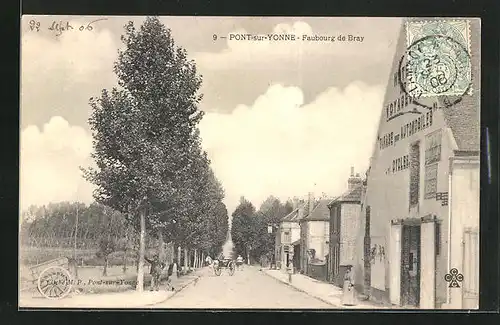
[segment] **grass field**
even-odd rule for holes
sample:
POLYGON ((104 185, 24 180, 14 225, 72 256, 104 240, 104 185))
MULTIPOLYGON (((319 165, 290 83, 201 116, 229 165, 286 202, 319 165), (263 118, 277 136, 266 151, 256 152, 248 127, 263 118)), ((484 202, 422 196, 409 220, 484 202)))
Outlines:
MULTIPOLYGON (((47 261, 61 257, 73 257, 74 253, 74 250, 70 248, 22 247, 20 249, 20 263, 27 266, 39 264, 47 261)), ((80 266, 104 266, 104 259, 96 257, 97 250, 93 249, 78 249, 76 252, 76 258, 80 266)), ((124 251, 119 251, 111 254, 108 258, 108 265, 111 266, 123 265, 123 259, 124 251)), ((129 265, 136 262, 136 253, 132 251, 127 251, 127 264, 129 265)), ((154 248, 146 250, 146 255, 150 255, 155 252, 154 248)))
MULTIPOLYGON (((104 265, 104 259, 96 257, 96 250, 90 249, 79 249, 76 253, 78 264, 78 279, 74 279, 75 285, 80 288, 80 291, 85 293, 114 292, 129 290, 135 288, 136 272, 136 254, 132 251, 128 251, 126 260, 127 268, 125 274, 123 271, 123 251, 110 254, 108 261, 107 276, 102 276, 104 265), (122 280, 127 283, 121 283, 106 284, 105 281, 117 281, 122 280), (81 285, 76 285, 79 281, 81 285)), ((20 286, 22 292, 26 291, 37 294, 36 289, 36 281, 33 281, 30 267, 47 261, 61 257, 73 257, 74 253, 73 249, 67 248, 56 248, 20 247, 20 262, 19 266, 20 286)), ((149 283, 150 279, 149 274, 145 274, 145 283, 149 283)), ((154 248, 147 251, 147 255, 154 253, 154 248)), ((148 264, 146 262, 145 273, 149 272, 148 264)))
MULTIPOLYGON (((108 268, 107 276, 102 276, 103 268, 94 266, 90 267, 78 267, 78 277, 73 280, 73 288, 76 288, 79 293, 86 294, 121 292, 135 289, 137 276, 136 267, 131 267, 124 273, 121 266, 113 266, 108 268)), ((26 294, 32 296, 40 296, 36 288, 36 281, 32 281, 29 277, 23 276, 25 277, 21 277, 21 294, 26 294)), ((151 277, 149 274, 149 267, 145 267, 144 283, 145 288, 150 285, 151 277)), ((24 272, 29 274, 29 270, 24 272)))

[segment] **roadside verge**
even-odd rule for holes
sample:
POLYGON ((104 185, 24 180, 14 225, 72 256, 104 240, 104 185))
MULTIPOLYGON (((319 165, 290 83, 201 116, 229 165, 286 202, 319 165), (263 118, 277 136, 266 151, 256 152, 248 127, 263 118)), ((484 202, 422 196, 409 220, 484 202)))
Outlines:
POLYGON ((98 309, 105 308, 139 308, 150 307, 164 302, 199 279, 205 271, 200 269, 191 274, 183 276, 172 282, 173 291, 168 289, 170 288, 162 284, 162 290, 156 291, 149 291, 146 289, 140 293, 132 290, 124 292, 119 292, 100 294, 80 294, 74 293, 62 299, 56 299, 52 300, 39 296, 33 296, 23 292, 19 297, 19 308, 69 308, 73 309, 90 308, 98 309))

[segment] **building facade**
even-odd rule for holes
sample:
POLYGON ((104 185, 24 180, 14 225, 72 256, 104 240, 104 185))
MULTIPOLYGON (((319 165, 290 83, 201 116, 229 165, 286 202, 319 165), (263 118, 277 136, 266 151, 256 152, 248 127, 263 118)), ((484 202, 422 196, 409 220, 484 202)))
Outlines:
MULTIPOLYGON (((304 203, 294 198, 293 205, 293 211, 283 218, 279 226, 279 234, 280 238, 278 247, 279 253, 277 254, 280 268, 285 270, 292 265, 291 262, 296 258, 294 252, 294 245, 300 241, 300 230, 299 219, 303 216, 304 208, 304 203)), ((293 267, 297 267, 297 263, 293 263, 293 267)))
POLYGON ((308 274, 312 263, 321 264, 326 264, 327 256, 329 252, 329 215, 328 204, 330 200, 321 199, 316 202, 312 194, 310 192, 307 205, 308 209, 307 214, 299 221, 300 229, 300 268, 303 273, 308 274))
POLYGON ((328 274, 328 280, 338 285, 342 285, 346 266, 351 265, 355 285, 362 282, 358 275, 362 273, 362 268, 357 262, 356 250, 359 232, 361 213, 361 196, 363 180, 358 174, 354 175, 354 168, 351 168, 351 175, 348 181, 348 189, 343 195, 331 201, 328 205, 330 212, 330 224, 329 228, 330 232, 329 249, 328 274))
POLYGON ((448 105, 450 98, 442 98, 429 109, 417 104, 402 89, 400 83, 405 81, 405 72, 399 65, 406 52, 406 23, 402 27, 385 97, 376 141, 367 175, 367 182, 362 204, 362 217, 360 229, 366 231, 357 245, 358 263, 363 263, 364 290, 375 300, 384 300, 399 306, 413 306, 421 308, 478 308, 479 250, 478 236, 479 220, 479 139, 480 47, 479 20, 469 19, 462 22, 468 33, 462 45, 469 50, 472 69, 472 94, 466 94, 453 105, 448 105), (463 281, 458 288, 449 288, 449 283, 443 279, 455 268, 463 276, 463 281))

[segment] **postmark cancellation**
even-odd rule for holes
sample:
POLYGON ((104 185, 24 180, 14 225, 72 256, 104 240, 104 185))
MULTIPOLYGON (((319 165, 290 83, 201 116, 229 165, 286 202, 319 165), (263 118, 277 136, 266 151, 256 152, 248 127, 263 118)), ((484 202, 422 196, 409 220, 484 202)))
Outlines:
POLYGON ((413 89, 413 97, 458 96, 471 95, 472 90, 471 85, 471 71, 470 29, 468 20, 427 20, 425 21, 410 21, 406 23, 406 32, 407 52, 406 63, 407 71, 406 80, 408 88, 413 89))

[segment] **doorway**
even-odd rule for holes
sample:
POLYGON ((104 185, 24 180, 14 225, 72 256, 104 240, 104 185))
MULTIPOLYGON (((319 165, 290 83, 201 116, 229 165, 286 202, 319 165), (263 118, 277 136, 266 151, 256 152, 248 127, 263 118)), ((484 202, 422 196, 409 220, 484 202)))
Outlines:
POLYGON ((285 265, 286 269, 287 268, 289 267, 290 257, 289 255, 290 253, 289 247, 286 244, 284 247, 285 261, 284 259, 285 265))
POLYGON ((339 279, 340 269, 340 238, 341 214, 341 210, 339 205, 332 206, 331 219, 331 226, 330 230, 331 242, 331 254, 330 258, 331 268, 331 278, 332 282, 337 283, 343 283, 343 279, 339 279))
POLYGON ((365 227, 364 246, 363 253, 364 275, 364 291, 365 295, 370 296, 371 280, 371 239, 370 234, 371 210, 370 206, 367 206, 365 213, 366 214, 365 219, 365 227))
POLYGON ((401 264, 401 302, 402 306, 411 306, 418 307, 420 303, 420 263, 421 265, 420 256, 420 245, 421 229, 420 225, 403 225, 402 230, 401 264))

